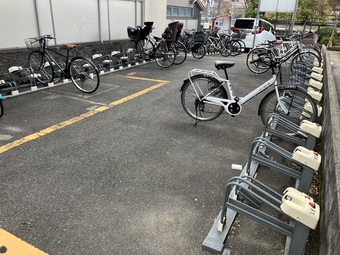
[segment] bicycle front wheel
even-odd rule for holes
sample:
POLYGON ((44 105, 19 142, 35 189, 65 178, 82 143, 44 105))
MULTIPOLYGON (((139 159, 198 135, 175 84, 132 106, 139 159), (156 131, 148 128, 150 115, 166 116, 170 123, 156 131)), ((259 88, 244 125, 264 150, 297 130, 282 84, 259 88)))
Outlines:
POLYGON ((44 85, 48 84, 48 83, 53 81, 54 77, 54 71, 53 66, 51 62, 42 52, 38 51, 34 51, 29 54, 28 60, 28 64, 31 70, 34 74, 36 79, 41 83, 44 85))
POLYGON ((183 63, 186 59, 187 55, 187 51, 185 45, 183 43, 179 42, 174 42, 173 44, 175 48, 176 52, 176 56, 175 60, 174 65, 179 65, 183 63))
POLYGON ((308 120, 312 122, 315 122, 317 118, 317 106, 315 101, 304 89, 297 87, 296 89, 290 88, 279 89, 279 100, 275 90, 272 91, 267 94, 261 103, 259 109, 259 114, 264 125, 267 121, 267 119, 269 114, 274 112, 287 117, 294 122, 298 124, 303 120, 308 120))
POLYGON ((186 80, 182 87, 181 92, 181 102, 184 109, 187 114, 191 117, 196 120, 203 121, 210 121, 215 119, 221 115, 224 110, 223 106, 210 103, 205 100, 205 96, 219 97, 217 98, 227 99, 228 97, 226 92, 224 88, 218 80, 212 77, 201 75, 196 75, 191 78, 191 83, 190 80, 186 80))
POLYGON ((155 60, 158 65, 163 68, 168 68, 174 64, 176 57, 176 49, 171 45, 165 42, 162 42, 158 44, 155 50, 155 60))
POLYGON ((69 74, 72 81, 75 86, 81 91, 85 93, 90 93, 94 92, 98 89, 100 81, 99 74, 98 70, 92 62, 82 57, 75 57, 70 61, 69 68, 69 74))

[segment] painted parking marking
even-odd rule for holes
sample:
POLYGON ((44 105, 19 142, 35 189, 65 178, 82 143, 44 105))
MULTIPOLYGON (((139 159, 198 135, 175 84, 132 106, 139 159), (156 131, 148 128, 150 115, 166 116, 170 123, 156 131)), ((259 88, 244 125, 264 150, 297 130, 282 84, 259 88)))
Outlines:
POLYGON ((49 255, 24 241, 10 233, 2 229, 0 229, 0 254, 11 255, 49 255))
POLYGON ((11 149, 36 139, 68 126, 83 120, 92 116, 96 114, 107 110, 114 106, 116 106, 123 103, 136 98, 145 94, 166 84, 170 82, 170 81, 154 79, 140 77, 132 76, 121 76, 123 77, 131 79, 146 81, 152 82, 156 82, 156 84, 152 86, 140 91, 110 103, 108 106, 102 106, 94 109, 75 117, 44 129, 34 133, 12 142, 4 145, 0 147, 0 154, 1 154, 11 149))

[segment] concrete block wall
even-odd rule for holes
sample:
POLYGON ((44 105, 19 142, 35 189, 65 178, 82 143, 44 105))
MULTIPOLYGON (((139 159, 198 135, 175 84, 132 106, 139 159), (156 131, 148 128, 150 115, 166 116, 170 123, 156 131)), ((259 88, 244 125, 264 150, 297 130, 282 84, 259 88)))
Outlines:
MULTIPOLYGON (((120 41, 110 41, 102 43, 77 44, 77 47, 71 51, 72 56, 79 55, 79 56, 90 57, 95 53, 105 54, 109 54, 114 50, 122 52, 122 53, 131 47, 134 47, 134 42, 127 40, 120 41)), ((8 73, 8 68, 12 66, 19 66, 28 67, 28 58, 29 52, 25 47, 24 49, 0 50, 0 74, 8 73)), ((62 49, 59 51, 63 51, 62 49)))
POLYGON ((323 47, 324 65, 323 115, 322 128, 323 126, 322 138, 322 178, 321 205, 320 232, 320 242, 319 255, 331 255, 338 254, 340 250, 340 143, 340 113, 339 102, 333 70, 328 53, 323 47))

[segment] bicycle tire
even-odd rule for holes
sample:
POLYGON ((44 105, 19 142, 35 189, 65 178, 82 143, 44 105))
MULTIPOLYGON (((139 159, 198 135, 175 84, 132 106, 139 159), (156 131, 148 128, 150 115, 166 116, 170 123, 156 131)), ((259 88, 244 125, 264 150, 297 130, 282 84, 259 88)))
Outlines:
POLYGON ((260 104, 259 109, 259 114, 264 125, 267 121, 268 115, 274 112, 287 117, 294 122, 298 124, 303 120, 308 120, 312 122, 315 122, 317 118, 317 106, 315 101, 304 89, 297 87, 296 89, 292 88, 287 88, 279 89, 279 93, 280 99, 283 105, 289 110, 288 113, 285 113, 278 103, 276 92, 274 89, 265 96, 260 104))
POLYGON ((0 118, 3 116, 4 112, 4 107, 2 101, 2 95, 0 95, 0 118))
POLYGON ((49 58, 48 58, 40 51, 32 51, 29 55, 28 60, 28 64, 35 77, 38 81, 44 85, 46 85, 54 80, 54 70, 53 65, 49 58))
POLYGON ((318 55, 312 52, 306 51, 304 51, 294 56, 291 61, 293 66, 298 63, 303 63, 308 66, 312 66, 314 65, 318 67, 321 67, 322 62, 318 55))
POLYGON ((238 41, 239 42, 241 46, 241 50, 240 54, 244 53, 246 50, 246 46, 245 42, 241 39, 232 39, 238 41))
POLYGON ((322 59, 322 55, 320 49, 319 50, 318 46, 314 45, 315 46, 307 45, 303 45, 302 48, 303 52, 304 51, 312 52, 317 55, 319 59, 322 59))
POLYGON ((176 50, 172 45, 165 42, 162 42, 158 44, 155 50, 155 60, 158 65, 163 68, 167 68, 171 67, 174 63, 176 59, 176 50))
POLYGON ((136 48, 136 53, 138 54, 138 58, 144 60, 151 60, 153 54, 155 50, 155 46, 152 42, 152 41, 146 39, 138 42, 136 48))
POLYGON ((72 82, 75 86, 77 88, 81 91, 85 93, 91 93, 95 92, 98 88, 100 83, 99 73, 98 70, 94 64, 89 60, 83 57, 76 57, 72 58, 69 64, 68 71, 72 82))
POLYGON ((221 82, 211 76, 207 76, 200 74, 191 77, 191 81, 186 79, 181 89, 181 103, 186 113, 192 118, 196 120, 203 121, 210 121, 215 119, 221 115, 224 110, 224 107, 204 102, 203 97, 205 97, 208 93, 212 93, 211 96, 227 99, 228 97, 225 88, 221 86, 221 82), (191 82, 197 87, 197 92, 201 94, 198 97, 195 91, 195 89, 191 83, 191 82))
POLYGON ((173 42, 173 44, 176 50, 176 56, 175 60, 174 65, 179 65, 183 63, 186 60, 187 56, 187 50, 184 44, 180 42, 176 41, 178 42, 173 42))
POLYGON ((225 45, 227 49, 231 52, 230 53, 229 55, 233 56, 237 56, 237 55, 241 54, 241 50, 242 46, 241 45, 238 41, 234 40, 230 40, 232 41, 228 41, 225 45))
POLYGON ((270 68, 270 58, 272 58, 268 55, 265 54, 269 54, 267 50, 263 48, 255 48, 248 52, 246 59, 246 64, 249 70, 254 73, 257 74, 261 74, 267 72, 270 68), (261 56, 258 55, 260 54, 261 56))
POLYGON ((202 59, 206 54, 206 49, 203 44, 199 43, 197 43, 193 45, 192 50, 192 56, 196 59, 202 59))

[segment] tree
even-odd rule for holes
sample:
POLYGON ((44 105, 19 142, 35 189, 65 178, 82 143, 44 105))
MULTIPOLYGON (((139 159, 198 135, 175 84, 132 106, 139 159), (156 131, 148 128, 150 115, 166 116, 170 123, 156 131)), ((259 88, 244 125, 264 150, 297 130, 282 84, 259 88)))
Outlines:
POLYGON ((340 0, 328 0, 328 2, 334 14, 335 22, 332 32, 331 36, 330 37, 327 47, 332 47, 332 42, 337 30, 338 21, 338 17, 337 13, 339 10, 340 4, 340 0))

